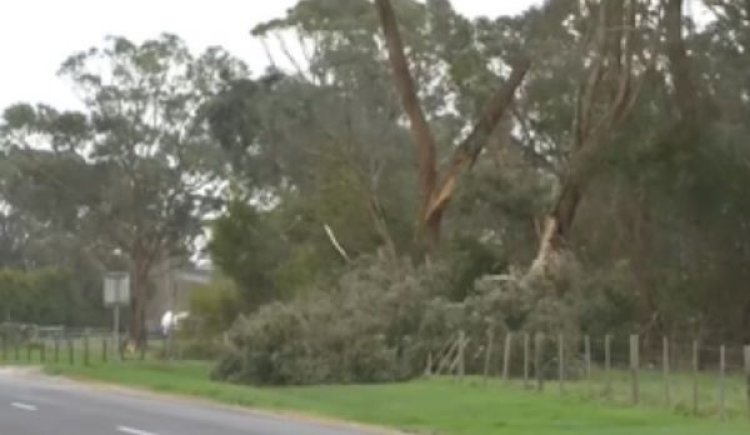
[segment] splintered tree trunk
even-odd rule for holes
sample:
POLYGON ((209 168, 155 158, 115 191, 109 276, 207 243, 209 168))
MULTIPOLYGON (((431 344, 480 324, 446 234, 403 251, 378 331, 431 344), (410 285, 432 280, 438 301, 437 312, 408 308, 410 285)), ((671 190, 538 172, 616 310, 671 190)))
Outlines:
POLYGON ((442 222, 443 210, 440 211, 426 218, 424 225, 424 239, 426 248, 428 253, 433 253, 439 246, 442 222))
POLYGON ((620 2, 601 2, 599 10, 591 10, 599 15, 592 41, 593 52, 587 76, 579 89, 572 131, 572 142, 565 176, 562 181, 561 190, 553 207, 547 218, 541 235, 538 253, 526 276, 525 281, 538 278, 556 278, 562 270, 562 264, 575 215, 583 194, 599 166, 599 161, 603 149, 631 111, 637 97, 639 88, 634 82, 634 63, 633 29, 624 31, 634 25, 637 9, 635 0, 620 2))
POLYGON ((548 277, 554 277, 559 273, 562 266, 562 258, 570 231, 581 196, 579 188, 569 181, 563 187, 555 207, 546 219, 540 239, 538 252, 528 272, 527 278, 548 277))
POLYGON ((421 225, 422 237, 428 256, 436 250, 439 242, 441 225, 445 210, 454 193, 459 175, 472 166, 506 110, 510 105, 530 66, 530 61, 524 60, 514 67, 508 80, 491 98, 469 136, 455 148, 454 154, 444 177, 440 180, 437 164, 436 142, 418 97, 417 86, 411 74, 394 10, 390 0, 375 0, 375 6, 379 16, 394 80, 403 108, 409 120, 411 135, 415 148, 421 197, 420 213, 418 217, 421 225))
POLYGON ((531 265, 526 277, 528 279, 544 276, 548 274, 553 265, 557 263, 559 258, 559 252, 561 244, 561 236, 559 230, 559 222, 555 216, 549 215, 546 220, 540 238, 538 251, 536 256, 531 265))

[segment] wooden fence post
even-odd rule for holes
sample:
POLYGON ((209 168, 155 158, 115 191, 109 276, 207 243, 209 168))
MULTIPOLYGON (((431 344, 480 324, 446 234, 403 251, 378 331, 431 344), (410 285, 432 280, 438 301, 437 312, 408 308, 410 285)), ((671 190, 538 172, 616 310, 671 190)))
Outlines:
POLYGON ((462 329, 459 333, 459 339, 458 372, 459 377, 462 381, 465 374, 465 347, 466 343, 465 340, 465 333, 462 329))
POLYGON ((53 350, 54 356, 54 362, 57 363, 59 362, 59 336, 55 335, 53 346, 54 346, 53 350))
POLYGON ((535 337, 535 372, 537 383, 537 391, 543 391, 544 387, 543 359, 544 333, 537 333, 535 337))
POLYGON ((698 380, 699 374, 699 344, 698 340, 693 340, 692 363, 692 368, 693 374, 692 385, 693 399, 692 397, 693 407, 693 414, 698 416, 699 410, 699 396, 698 392, 699 388, 698 380))
POLYGON ((528 333, 524 333, 524 385, 523 383, 524 389, 529 389, 529 366, 530 362, 529 359, 530 347, 530 338, 528 333))
POLYGON ((69 338, 67 340, 68 350, 68 354, 69 364, 72 365, 74 364, 74 352, 73 339, 69 338))
POLYGON ((630 336, 630 358, 632 399, 634 404, 638 404, 640 396, 639 385, 639 336, 635 334, 630 336))
POLYGON ((591 372, 591 343, 589 335, 584 335, 584 347, 585 369, 585 378, 588 384, 590 390, 591 372))
POLYGON ((561 394, 564 393, 565 370, 564 357, 564 336, 561 332, 558 336, 558 373, 559 389, 561 394))
POLYGON ((89 334, 87 330, 86 332, 84 332, 83 342, 84 348, 84 365, 89 367, 90 363, 89 334))
POLYGON ((669 341, 668 337, 664 336, 663 339, 663 353, 662 357, 664 389, 664 399, 667 407, 669 407, 671 402, 670 391, 669 377, 670 373, 670 356, 669 341))
POLYGON ((102 362, 105 363, 106 363, 108 358, 107 354, 108 348, 107 350, 108 344, 108 340, 107 338, 103 338, 102 341, 102 362))
POLYGON ((488 326, 487 337, 487 345, 485 349, 484 373, 484 379, 486 384, 489 377, 493 351, 494 341, 495 328, 493 323, 488 326))
POLYGON ((720 355, 719 368, 720 372, 719 381, 719 405, 720 419, 725 422, 727 418, 726 414, 725 399, 725 380, 726 364, 725 345, 720 345, 720 355))
POLYGON ((511 347, 513 335, 513 332, 507 331, 504 345, 503 364, 503 380, 507 382, 509 378, 510 363, 511 351, 511 347))
POLYGON ((744 362, 746 389, 746 396, 748 407, 748 416, 750 416, 750 345, 744 347, 744 362))
POLYGON ((463 368, 464 362, 465 348, 470 340, 465 338, 465 334, 461 331, 455 345, 456 354, 449 366, 447 370, 447 374, 453 374, 456 378, 459 374, 463 373, 464 367, 463 368))
POLYGON ((452 355, 458 352, 459 340, 457 339, 450 342, 448 347, 440 359, 436 368, 436 374, 439 375, 446 369, 446 373, 450 373, 452 364, 455 359, 452 355))
POLYGON ((605 345, 605 396, 610 397, 612 391, 611 380, 611 345, 612 335, 607 334, 604 341, 605 345))

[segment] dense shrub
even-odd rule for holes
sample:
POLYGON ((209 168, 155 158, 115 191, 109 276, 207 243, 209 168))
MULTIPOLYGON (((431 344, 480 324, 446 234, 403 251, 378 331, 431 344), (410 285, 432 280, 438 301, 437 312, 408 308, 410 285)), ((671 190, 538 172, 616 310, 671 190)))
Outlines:
POLYGON ((423 370, 426 351, 431 342, 443 343, 445 338, 430 340, 421 336, 425 333, 447 334, 451 331, 427 327, 425 303, 430 300, 436 287, 430 281, 429 274, 414 270, 403 264, 396 266, 377 261, 368 261, 360 264, 344 275, 336 288, 326 292, 318 291, 286 303, 275 303, 265 306, 253 315, 240 317, 229 333, 231 348, 220 361, 214 373, 218 379, 257 384, 288 384, 381 382, 408 379, 423 370))
POLYGON ((196 289, 191 294, 189 304, 189 317, 185 322, 183 330, 188 337, 211 337, 221 334, 229 328, 244 307, 242 298, 236 284, 229 279, 218 278, 209 284, 196 289))
POLYGON ((240 313, 244 310, 245 304, 242 296, 235 283, 231 280, 223 278, 217 278, 209 284, 195 289, 190 295, 189 308, 190 315, 180 324, 178 339, 179 354, 184 358, 198 360, 212 360, 217 358, 221 353, 224 347, 224 336, 240 313))
MULTIPOLYGON (((285 303, 277 302, 263 307, 254 314, 239 317, 228 333, 228 346, 214 372, 217 379, 253 384, 300 384, 381 382, 408 379, 423 373, 429 354, 438 359, 461 330, 468 339, 465 363, 467 370, 477 373, 483 370, 489 329, 493 327, 496 349, 500 349, 506 332, 546 334, 547 343, 544 359, 554 369, 557 352, 556 341, 559 334, 565 336, 567 364, 574 371, 580 364, 576 360, 582 332, 601 333, 609 326, 606 317, 619 312, 616 305, 625 302, 623 294, 628 284, 627 273, 618 269, 602 275, 585 275, 578 265, 571 262, 554 281, 542 279, 525 280, 522 275, 489 276, 478 280, 463 301, 452 300, 455 292, 450 279, 450 266, 435 265, 416 268, 403 264, 395 265, 382 260, 369 259, 360 261, 344 274, 335 288, 327 291, 319 290, 285 303), (592 331, 592 327, 605 329, 592 331)), ((628 309, 622 306, 622 316, 626 316, 628 309)), ((515 350, 514 359, 523 356, 515 350)), ((522 367, 519 361, 514 361, 514 367, 522 367)))
POLYGON ((72 274, 68 271, 55 269, 42 269, 26 271, 9 269, 0 269, 0 318, 5 321, 30 324, 78 326, 93 326, 88 321, 93 318, 102 318, 106 310, 100 299, 92 300, 86 296, 85 289, 80 287, 72 274))

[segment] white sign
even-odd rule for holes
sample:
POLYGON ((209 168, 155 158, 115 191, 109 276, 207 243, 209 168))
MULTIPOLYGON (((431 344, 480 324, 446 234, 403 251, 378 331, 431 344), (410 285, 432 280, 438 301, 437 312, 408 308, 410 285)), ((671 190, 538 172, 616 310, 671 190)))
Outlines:
POLYGON ((104 284, 104 293, 103 297, 105 306, 125 306, 129 304, 130 300, 130 280, 128 272, 110 272, 105 275, 104 284))

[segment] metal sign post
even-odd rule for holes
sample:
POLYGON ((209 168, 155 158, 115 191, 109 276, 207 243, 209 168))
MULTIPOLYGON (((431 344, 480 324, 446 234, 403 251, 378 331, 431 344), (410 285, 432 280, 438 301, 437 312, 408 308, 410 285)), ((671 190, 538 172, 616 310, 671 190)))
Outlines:
POLYGON ((104 305, 113 308, 113 333, 114 345, 113 349, 117 359, 120 359, 120 326, 120 306, 129 306, 130 298, 130 280, 128 272, 109 272, 105 275, 104 282, 104 305))

